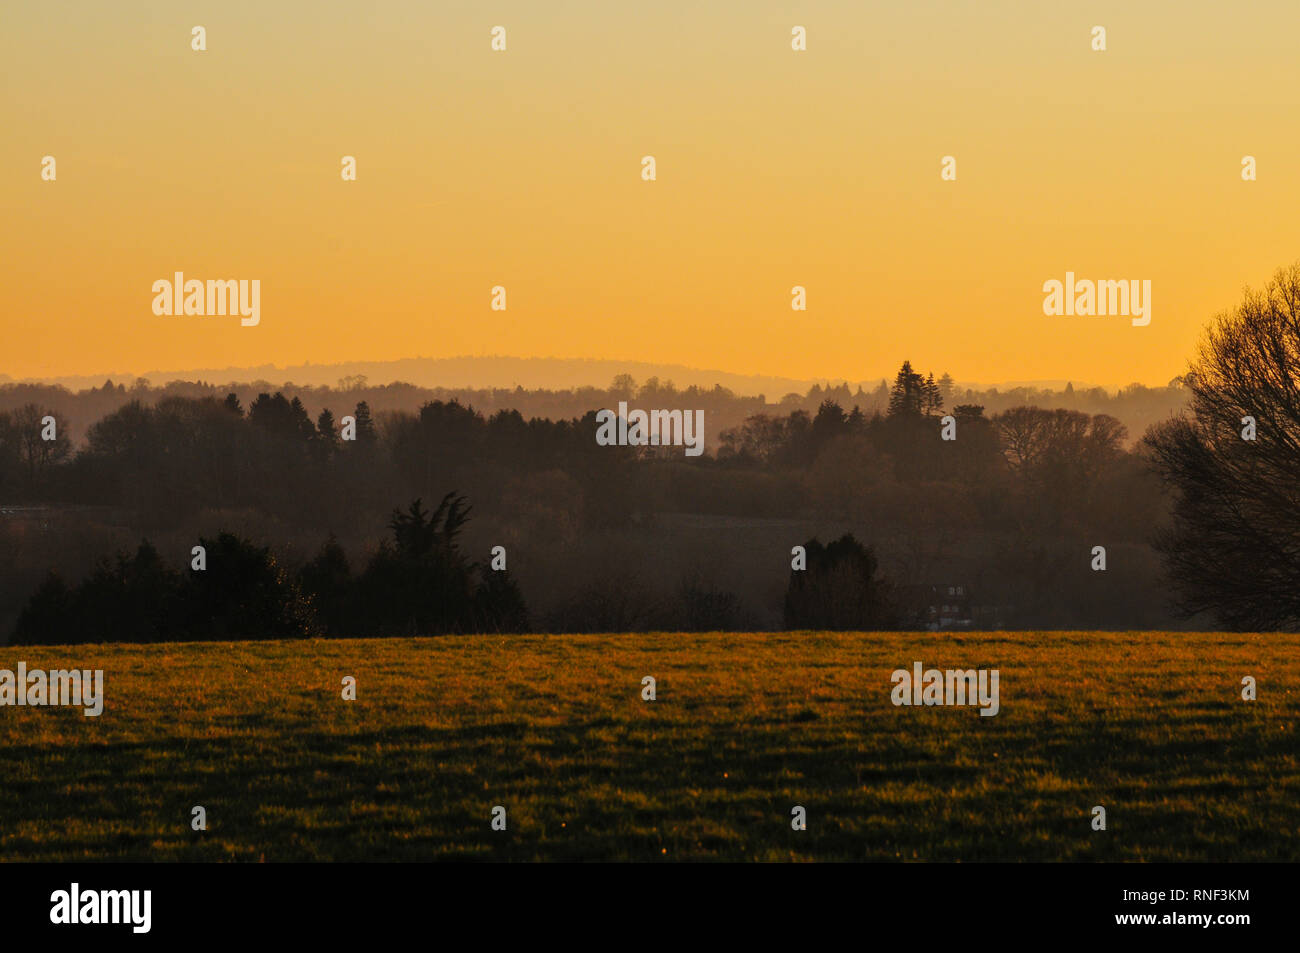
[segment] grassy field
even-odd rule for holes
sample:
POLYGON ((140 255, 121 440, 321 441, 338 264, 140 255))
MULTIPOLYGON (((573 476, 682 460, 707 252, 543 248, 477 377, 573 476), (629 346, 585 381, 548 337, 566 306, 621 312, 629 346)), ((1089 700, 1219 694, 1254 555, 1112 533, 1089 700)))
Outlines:
POLYGON ((0 860, 289 860, 1294 860, 1300 857, 1300 636, 1149 633, 928 633, 537 636, 53 648, 0 647, 0 668, 104 668, 106 707, 97 719, 63 708, 0 707, 0 860), (916 660, 937 668, 999 668, 1001 712, 984 718, 972 707, 894 707, 889 673, 916 660), (1242 675, 1258 679, 1259 700, 1240 700, 1242 675), (490 830, 492 806, 507 807, 508 830, 490 830), (209 830, 190 830, 192 806, 206 807, 209 830), (642 676, 657 678, 657 701, 640 700, 642 676), (791 830, 793 805, 807 808, 808 830, 791 830), (1107 808, 1107 831, 1091 830, 1092 806, 1107 808), (345 674, 358 679, 357 701, 340 698, 345 674))

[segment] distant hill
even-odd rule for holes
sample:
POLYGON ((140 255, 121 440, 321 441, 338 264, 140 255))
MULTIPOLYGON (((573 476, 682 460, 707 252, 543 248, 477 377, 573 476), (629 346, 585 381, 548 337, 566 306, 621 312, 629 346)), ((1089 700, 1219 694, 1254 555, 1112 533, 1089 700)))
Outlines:
MULTIPOLYGON (((58 384, 75 391, 101 386, 108 379, 129 385, 140 375, 157 387, 172 381, 204 381, 217 384, 265 381, 275 385, 336 386, 341 379, 364 376, 371 386, 401 381, 420 387, 467 388, 513 388, 558 390, 588 386, 604 388, 619 374, 629 374, 640 383, 653 376, 682 388, 692 385, 711 388, 718 384, 741 396, 763 395, 773 404, 792 391, 804 395, 813 384, 847 384, 853 389, 873 390, 883 378, 892 382, 896 367, 857 381, 844 381, 838 378, 797 379, 637 361, 489 356, 463 356, 447 358, 420 357, 395 360, 281 366, 270 364, 248 367, 198 368, 165 371, 155 370, 141 375, 113 370, 91 375, 20 379, 32 382, 58 384)), ((995 384, 1001 389, 1016 387, 1063 389, 1065 381, 1018 381, 995 384)), ((959 380, 958 387, 981 389, 983 385, 959 380)), ((20 380, 0 373, 0 384, 20 380)), ((1075 380, 1075 389, 1093 386, 1075 380)))
MULTIPOLYGON (((401 381, 421 387, 563 389, 586 386, 607 387, 617 374, 630 374, 639 381, 652 377, 673 381, 679 387, 694 385, 711 388, 719 384, 741 395, 765 394, 773 401, 792 391, 804 393, 815 381, 634 361, 486 356, 465 356, 448 358, 413 358, 385 361, 356 361, 333 364, 305 364, 282 367, 269 364, 250 367, 202 368, 150 372, 140 375, 156 386, 175 380, 221 383, 267 381, 278 385, 289 382, 300 385, 335 386, 342 379, 363 375, 371 386, 401 381)), ((43 378, 40 382, 61 384, 74 391, 102 385, 106 379, 131 384, 136 374, 106 371, 102 374, 43 378)))

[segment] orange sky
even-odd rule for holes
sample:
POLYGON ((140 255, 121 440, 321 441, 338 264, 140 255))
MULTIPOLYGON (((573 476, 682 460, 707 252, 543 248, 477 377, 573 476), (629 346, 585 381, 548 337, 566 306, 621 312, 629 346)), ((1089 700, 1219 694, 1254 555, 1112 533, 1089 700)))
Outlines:
POLYGON ((878 379, 907 357, 920 367, 968 381, 1043 379, 1160 384, 1181 372, 1204 322, 1300 255, 1299 3, 915 1, 889 11, 859 2, 449 3, 127 3, 9 5, 0 24, 0 221, 0 373, 16 377, 473 354, 615 358, 806 378, 878 379), (260 279, 262 323, 245 329, 237 318, 154 316, 152 283, 180 269, 189 277, 260 279), (1044 317, 1042 283, 1065 275, 1152 281, 1152 324, 1137 329, 1125 317, 1044 317), (1257 156, 1259 181, 1241 181, 1241 157, 1257 156), (808 288, 808 312, 790 310, 790 288, 808 288), (341 181, 341 156, 357 156, 358 181, 341 181), (505 25, 509 50, 491 52, 489 30, 505 25), (792 25, 808 28, 808 51, 790 50, 792 25), (941 156, 957 157, 957 181, 940 181, 941 156), (643 154, 657 157, 658 181, 640 180, 643 154), (490 289, 506 286, 508 311, 490 311, 490 289), (207 28, 207 52, 190 50, 191 26, 207 28), (56 157, 57 181, 40 180, 41 156, 56 157), (1091 50, 1092 26, 1107 27, 1107 51, 1091 50))

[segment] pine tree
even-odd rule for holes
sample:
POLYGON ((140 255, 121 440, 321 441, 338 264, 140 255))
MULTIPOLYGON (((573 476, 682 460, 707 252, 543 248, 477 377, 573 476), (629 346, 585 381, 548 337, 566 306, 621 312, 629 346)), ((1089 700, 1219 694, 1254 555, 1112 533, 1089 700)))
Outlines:
POLYGON ((890 392, 888 416, 893 417, 901 416, 908 417, 921 416, 923 409, 923 400, 924 382, 920 374, 913 371, 910 361, 904 361, 896 377, 895 382, 890 392))
POLYGON ((341 438, 336 426, 333 413, 326 407, 319 413, 316 427, 318 444, 323 454, 327 458, 339 449, 341 443, 341 438))
POLYGON ((295 433, 305 441, 309 443, 317 439, 319 435, 316 427, 312 422, 300 398, 295 396, 290 405, 290 413, 295 433))
POLYGON ((949 373, 945 372, 941 377, 938 383, 939 390, 942 401, 941 406, 947 406, 952 399, 956 391, 955 382, 949 373))
POLYGON ((922 393, 922 403, 925 414, 928 416, 934 412, 943 409, 943 400, 938 385, 931 372, 923 384, 922 393))
POLYGON ((354 414, 356 425, 356 441, 358 445, 369 446, 377 442, 377 433, 367 401, 359 401, 355 407, 354 414))

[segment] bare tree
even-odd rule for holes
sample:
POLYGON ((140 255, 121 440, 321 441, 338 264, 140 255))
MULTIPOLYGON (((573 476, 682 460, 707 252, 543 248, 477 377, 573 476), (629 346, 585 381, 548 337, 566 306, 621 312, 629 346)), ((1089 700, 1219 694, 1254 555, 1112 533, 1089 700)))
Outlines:
POLYGON ((1172 525, 1157 541, 1179 595, 1179 607, 1188 614, 1209 611, 1225 626, 1235 629, 1293 629, 1300 627, 1300 375, 1300 266, 1280 270, 1260 293, 1248 290, 1237 309, 1217 315, 1207 332, 1184 380, 1192 395, 1188 411, 1150 429, 1144 441, 1161 476, 1176 492, 1172 525))
POLYGON ((43 408, 32 402, 15 410, 11 415, 12 425, 17 441, 18 456, 26 472, 29 487, 35 488, 51 465, 63 462, 71 455, 71 441, 68 435, 69 423, 63 415, 43 408))
POLYGON ((1010 468, 1021 475, 1045 482, 1053 482, 1064 479, 1073 483, 1091 481, 1102 468, 1120 455, 1128 431, 1117 419, 1105 414, 1091 415, 1062 408, 1015 407, 996 415, 993 421, 1001 438, 1004 455, 1010 468))

